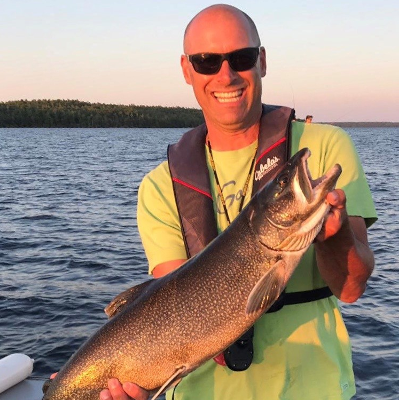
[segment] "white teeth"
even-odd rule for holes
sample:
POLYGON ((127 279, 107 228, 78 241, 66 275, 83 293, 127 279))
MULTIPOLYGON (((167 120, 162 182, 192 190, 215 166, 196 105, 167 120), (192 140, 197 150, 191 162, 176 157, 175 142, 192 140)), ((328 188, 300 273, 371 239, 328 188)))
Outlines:
POLYGON ((230 92, 214 92, 214 96, 216 97, 219 102, 233 102, 238 101, 241 96, 243 92, 243 90, 236 90, 238 91, 230 92))

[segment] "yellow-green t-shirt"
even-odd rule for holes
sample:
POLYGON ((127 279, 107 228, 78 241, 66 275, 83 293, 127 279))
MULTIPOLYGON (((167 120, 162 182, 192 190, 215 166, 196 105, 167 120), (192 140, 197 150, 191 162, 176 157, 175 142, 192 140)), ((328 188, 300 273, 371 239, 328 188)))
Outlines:
MULTIPOLYGON (((176 400, 210 400, 215 399, 244 400, 257 399, 308 400, 349 399, 356 393, 352 366, 350 341, 336 299, 332 297, 304 304, 285 306, 278 312, 266 314, 256 322, 255 327, 253 364, 245 371, 234 372, 210 360, 184 378, 176 387, 174 395, 176 400)), ((293 122, 292 127, 292 154, 305 147, 309 148, 312 154, 308 161, 309 169, 313 178, 321 176, 335 163, 340 163, 343 171, 336 186, 346 191, 348 215, 364 217, 369 227, 376 219, 376 214, 368 185, 351 138, 341 129, 334 126, 293 122)), ((167 162, 164 162, 146 176, 139 189, 138 210, 138 226, 148 260, 150 272, 157 264, 171 260, 187 258, 185 250, 167 162)), ((242 191, 255 150, 256 142, 247 147, 236 151, 222 152, 212 151, 218 176, 231 220, 237 215, 242 191)), ((302 259, 287 286, 287 292, 308 290, 325 286, 317 268, 314 250, 312 245, 302 259)), ((208 161, 209 172, 219 232, 226 228, 227 223, 215 185, 214 175, 208 161)), ((245 199, 245 204, 251 199, 251 184, 245 199)), ((171 399, 171 391, 166 396, 171 399)))

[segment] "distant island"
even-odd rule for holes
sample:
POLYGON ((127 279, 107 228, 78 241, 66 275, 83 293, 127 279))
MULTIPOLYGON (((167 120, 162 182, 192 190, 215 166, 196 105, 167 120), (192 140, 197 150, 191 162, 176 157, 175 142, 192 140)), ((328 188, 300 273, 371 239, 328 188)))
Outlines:
POLYGON ((399 122, 382 122, 376 121, 378 122, 326 122, 326 124, 329 124, 338 126, 343 128, 354 127, 399 127, 399 122))
POLYGON ((9 128, 35 127, 40 128, 155 128, 169 128, 192 127, 202 124, 204 120, 201 110, 192 108, 133 105, 120 105, 84 102, 76 100, 19 100, 17 101, 0 102, 0 127, 9 128))
MULTIPOLYGON (((353 127, 399 127, 399 122, 383 122, 378 121, 374 122, 313 122, 316 123, 333 125, 344 128, 353 127)), ((296 117, 296 121, 303 122, 305 122, 305 119, 297 118, 296 117)))
MULTIPOLYGON (((21 128, 25 127, 46 128, 182 128, 188 128, 202 124, 204 120, 201 110, 193 108, 132 105, 121 105, 85 102, 77 100, 19 100, 15 101, 0 102, 0 128, 21 128)), ((399 122, 322 122, 342 127, 399 127, 399 122)))

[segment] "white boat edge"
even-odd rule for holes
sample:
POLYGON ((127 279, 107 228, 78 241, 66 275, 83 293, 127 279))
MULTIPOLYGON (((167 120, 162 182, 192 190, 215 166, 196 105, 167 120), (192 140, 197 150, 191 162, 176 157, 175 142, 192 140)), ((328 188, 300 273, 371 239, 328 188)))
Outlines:
POLYGON ((46 379, 39 378, 29 377, 8 389, 0 394, 0 400, 42 400, 43 396, 42 387, 46 379))

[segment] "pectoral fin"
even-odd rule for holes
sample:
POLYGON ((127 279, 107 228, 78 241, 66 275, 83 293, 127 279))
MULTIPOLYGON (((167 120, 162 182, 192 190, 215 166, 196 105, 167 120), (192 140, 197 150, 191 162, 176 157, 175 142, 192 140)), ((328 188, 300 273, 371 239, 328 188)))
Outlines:
POLYGON ((107 306, 104 310, 108 317, 110 318, 118 314, 142 294, 153 281, 154 280, 148 280, 141 284, 137 285, 122 292, 113 299, 107 306))
POLYGON ((254 287, 249 296, 247 301, 246 314, 250 315, 261 310, 266 311, 278 298, 281 293, 284 289, 285 265, 284 260, 278 260, 258 282, 254 287))

